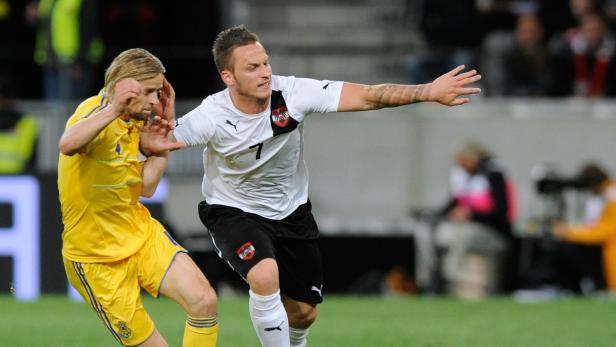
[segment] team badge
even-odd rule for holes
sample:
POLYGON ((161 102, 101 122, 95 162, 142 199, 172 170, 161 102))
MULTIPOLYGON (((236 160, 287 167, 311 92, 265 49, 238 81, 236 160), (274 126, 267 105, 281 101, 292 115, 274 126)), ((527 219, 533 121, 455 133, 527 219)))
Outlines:
POLYGON ((292 117, 287 107, 281 91, 273 90, 271 98, 270 124, 272 128, 273 135, 276 136, 294 131, 298 126, 297 120, 292 117))
POLYGON ((290 116, 290 115, 286 106, 283 106, 278 108, 271 111, 271 115, 272 121, 276 126, 283 128, 287 126, 289 122, 290 116))
POLYGON ((124 339, 129 339, 132 335, 132 330, 128 327, 126 322, 120 321, 116 324, 117 329, 117 333, 124 339))
POLYGON ((236 253, 241 260, 247 261, 253 258, 256 252, 255 248, 254 247, 251 243, 252 242, 246 242, 240 247, 236 250, 236 253))
POLYGON ((121 152, 121 147, 119 143, 116 145, 115 152, 119 155, 121 152))

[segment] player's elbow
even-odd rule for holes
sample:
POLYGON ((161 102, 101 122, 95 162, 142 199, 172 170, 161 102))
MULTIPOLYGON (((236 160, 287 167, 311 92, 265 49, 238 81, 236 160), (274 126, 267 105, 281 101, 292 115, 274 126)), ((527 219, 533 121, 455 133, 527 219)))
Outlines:
POLYGON ((155 191, 155 188, 153 189, 144 185, 142 189, 141 196, 145 198, 150 198, 154 195, 155 191))
POLYGON ((69 139, 63 136, 60 140, 58 146, 61 153, 68 156, 71 156, 75 154, 79 151, 79 148, 72 143, 69 139))

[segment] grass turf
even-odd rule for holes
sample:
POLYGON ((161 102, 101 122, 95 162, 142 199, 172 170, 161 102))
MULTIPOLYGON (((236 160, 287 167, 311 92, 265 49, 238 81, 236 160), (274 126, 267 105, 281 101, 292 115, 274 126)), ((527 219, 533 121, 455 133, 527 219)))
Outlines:
MULTIPOLYGON (((615 346, 616 330, 613 325, 616 320, 616 301, 596 298, 572 298, 532 304, 519 304, 508 298, 495 298, 475 303, 469 303, 450 298, 422 297, 388 298, 376 297, 328 296, 320 307, 320 315, 309 336, 309 345, 323 347, 381 347, 500 346, 591 347, 615 346)), ((115 341, 98 320, 93 310, 84 304, 72 302, 64 296, 44 296, 41 300, 30 303, 17 302, 11 296, 0 296, 0 346, 24 347, 51 346, 57 347, 84 346, 116 346, 115 341)), ((218 345, 224 347, 259 346, 247 313, 247 297, 219 299, 219 320, 221 324, 218 345)), ((176 304, 166 299, 145 299, 145 304, 161 332, 171 346, 181 346, 185 314, 176 304)))

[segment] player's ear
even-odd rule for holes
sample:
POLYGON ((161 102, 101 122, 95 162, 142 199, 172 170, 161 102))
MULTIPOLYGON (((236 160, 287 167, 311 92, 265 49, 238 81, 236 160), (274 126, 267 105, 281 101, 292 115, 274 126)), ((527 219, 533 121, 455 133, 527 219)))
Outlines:
POLYGON ((228 86, 232 86, 235 84, 235 80, 233 75, 231 71, 226 69, 220 72, 220 75, 224 83, 228 86))

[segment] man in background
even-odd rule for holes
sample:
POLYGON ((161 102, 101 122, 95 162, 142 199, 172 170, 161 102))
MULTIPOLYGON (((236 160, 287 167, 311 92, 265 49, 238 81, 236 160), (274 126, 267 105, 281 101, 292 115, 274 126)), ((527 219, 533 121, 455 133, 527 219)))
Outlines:
POLYGON ((37 122, 33 116, 24 113, 16 109, 14 103, 14 86, 10 83, 9 78, 5 75, 0 75, 0 174, 12 174, 33 173, 36 168, 36 161, 38 130, 37 122))
POLYGON ((512 220, 515 215, 512 188, 498 164, 493 160, 492 155, 484 146, 475 141, 468 141, 455 154, 455 166, 452 170, 450 178, 451 190, 451 198, 442 211, 444 219, 437 228, 437 244, 445 250, 442 271, 448 291, 463 298, 478 299, 501 290, 505 275, 503 271, 507 252, 510 246, 512 237, 512 220))
MULTIPOLYGON (((563 267, 560 272, 568 272, 569 277, 576 276, 573 280, 579 283, 580 277, 587 276, 591 277, 601 266, 592 260, 592 256, 585 256, 595 247, 601 247, 603 261, 602 265, 604 277, 608 290, 616 293, 616 182, 608 176, 606 170, 597 164, 591 163, 584 166, 578 175, 577 182, 591 192, 592 196, 586 201, 585 215, 586 223, 575 225, 561 222, 553 224, 552 233, 559 239, 573 245, 578 245, 577 252, 569 252, 567 259, 571 261, 567 264, 560 262, 563 267)), ((602 284, 595 283, 596 288, 602 284)))

